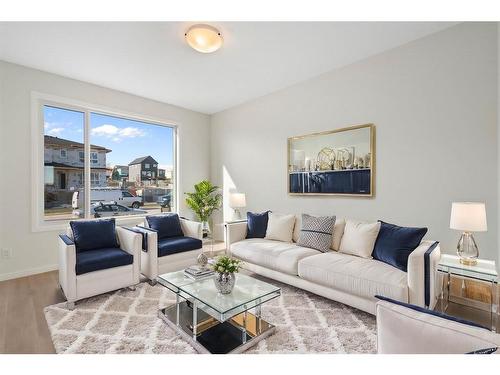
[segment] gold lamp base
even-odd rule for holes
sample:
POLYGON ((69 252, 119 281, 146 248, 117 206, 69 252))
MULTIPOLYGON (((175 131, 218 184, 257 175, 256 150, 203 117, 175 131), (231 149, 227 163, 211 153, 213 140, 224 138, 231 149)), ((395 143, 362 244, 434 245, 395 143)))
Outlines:
POLYGON ((472 266, 477 264, 477 259, 472 259, 460 258, 460 263, 465 265, 472 266))

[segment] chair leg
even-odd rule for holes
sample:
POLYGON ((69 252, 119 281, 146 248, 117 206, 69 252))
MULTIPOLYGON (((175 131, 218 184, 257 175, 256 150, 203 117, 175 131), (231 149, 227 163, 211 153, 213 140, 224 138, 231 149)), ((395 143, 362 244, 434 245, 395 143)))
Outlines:
POLYGON ((68 310, 74 310, 75 306, 75 302, 72 302, 68 301, 67 303, 66 301, 66 306, 68 310))

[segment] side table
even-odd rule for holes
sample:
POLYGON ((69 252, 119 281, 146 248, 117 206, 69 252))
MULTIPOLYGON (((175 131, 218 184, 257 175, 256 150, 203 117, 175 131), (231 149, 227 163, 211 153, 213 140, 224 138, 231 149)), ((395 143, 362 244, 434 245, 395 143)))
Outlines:
POLYGON ((448 306, 450 299, 450 285, 452 276, 460 278, 463 280, 476 280, 488 283, 490 284, 490 309, 491 323, 492 331, 497 332, 497 323, 499 308, 498 284, 499 278, 494 261, 478 259, 477 265, 465 265, 461 263, 458 256, 443 254, 438 265, 438 272, 444 273, 441 297, 441 309, 444 313, 448 306))

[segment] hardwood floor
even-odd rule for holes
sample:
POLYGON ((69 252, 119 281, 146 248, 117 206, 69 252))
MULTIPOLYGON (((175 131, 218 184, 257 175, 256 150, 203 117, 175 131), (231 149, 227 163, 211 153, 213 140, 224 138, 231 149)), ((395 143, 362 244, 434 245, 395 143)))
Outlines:
POLYGON ((65 301, 64 297, 58 286, 58 275, 57 271, 56 271, 0 282, 0 353, 55 353, 46 321, 43 312, 43 308, 49 305, 65 301))

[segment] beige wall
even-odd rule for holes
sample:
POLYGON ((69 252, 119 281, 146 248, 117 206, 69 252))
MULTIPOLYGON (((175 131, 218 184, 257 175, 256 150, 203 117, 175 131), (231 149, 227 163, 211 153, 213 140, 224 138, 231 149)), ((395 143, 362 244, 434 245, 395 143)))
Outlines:
MULTIPOLYGON (((459 25, 362 61, 222 112, 212 115, 212 181, 225 186, 226 195, 230 187, 247 194, 248 209, 258 211, 270 209, 279 212, 325 214, 370 220, 381 219, 402 225, 429 227, 428 238, 441 241, 443 252, 453 253, 460 233, 448 229, 451 201, 486 201, 489 232, 476 234, 482 257, 498 259, 497 234, 497 27, 495 23, 469 23, 459 25), (376 169, 374 198, 320 197, 288 196, 286 192, 286 137, 373 122, 376 126, 376 169)), ((230 218, 231 210, 225 206, 225 218, 230 218)))
MULTIPOLYGON (((13 258, 8 260, 0 259, 0 280, 43 271, 55 268, 57 263, 57 232, 32 232, 31 223, 31 123, 31 91, 49 94, 160 119, 166 119, 179 123, 180 143, 179 148, 181 169, 179 186, 181 199, 184 192, 192 190, 192 186, 201 179, 209 177, 209 116, 170 105, 146 99, 40 71, 8 63, 0 62, 0 124, 0 161, 2 179, 0 186, 0 248, 9 248, 13 250, 13 258)), ((180 213, 187 216, 192 216, 181 200, 180 213)))

